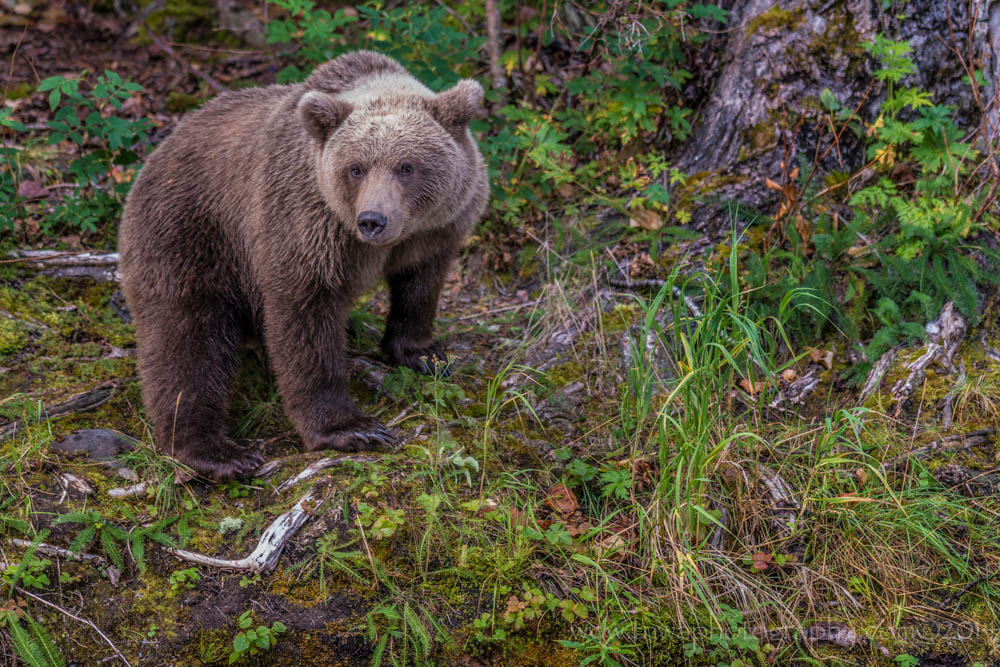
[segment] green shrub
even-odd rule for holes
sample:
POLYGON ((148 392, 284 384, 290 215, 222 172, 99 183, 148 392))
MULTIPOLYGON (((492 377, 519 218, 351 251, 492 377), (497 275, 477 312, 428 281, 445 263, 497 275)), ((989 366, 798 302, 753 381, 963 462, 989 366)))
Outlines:
MULTIPOLYGON (((39 84, 38 91, 47 92, 52 118, 45 123, 50 130, 45 139, 51 145, 69 141, 75 146, 75 156, 63 169, 66 178, 76 186, 67 197, 40 220, 41 231, 49 237, 71 229, 90 234, 118 219, 132 179, 124 169, 138 163, 138 151, 146 139, 152 123, 147 119, 130 120, 119 115, 123 110, 123 102, 142 89, 138 84, 122 79, 117 73, 107 70, 90 82, 85 71, 76 79, 57 76, 46 78, 39 84)), ((17 198, 19 150, 7 147, 2 154, 5 169, 0 169, 0 231, 14 229, 15 220, 27 214, 24 205, 17 198)), ((27 127, 9 118, 9 109, 0 113, 0 127, 18 134, 27 134, 27 127)))

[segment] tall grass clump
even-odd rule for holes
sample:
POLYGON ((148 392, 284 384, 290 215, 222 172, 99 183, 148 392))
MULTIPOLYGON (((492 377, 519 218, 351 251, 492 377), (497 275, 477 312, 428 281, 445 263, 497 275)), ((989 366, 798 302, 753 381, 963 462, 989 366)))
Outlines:
POLYGON ((644 316, 630 354, 634 361, 628 369, 622 395, 622 419, 636 456, 653 454, 658 462, 658 478, 652 498, 640 513, 643 555, 651 579, 679 594, 693 616, 717 623, 729 608, 718 591, 742 591, 733 579, 745 580, 742 566, 727 561, 718 548, 723 536, 731 533, 732 508, 719 490, 720 467, 727 461, 741 460, 766 443, 749 422, 758 419, 767 400, 776 395, 778 374, 796 360, 784 326, 796 303, 809 303, 789 293, 775 314, 752 317, 747 292, 740 286, 737 253, 738 238, 734 236, 724 275, 714 276, 704 273, 684 278, 676 269, 650 301, 641 301, 644 316), (666 373, 651 357, 656 346, 668 352, 670 372, 666 373))

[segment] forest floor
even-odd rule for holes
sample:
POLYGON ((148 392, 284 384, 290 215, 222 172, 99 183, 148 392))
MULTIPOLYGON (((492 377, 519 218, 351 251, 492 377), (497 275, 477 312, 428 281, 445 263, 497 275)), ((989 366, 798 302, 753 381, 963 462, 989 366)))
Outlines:
MULTIPOLYGON (((992 582, 1000 564, 997 440, 1000 417, 1000 336, 993 318, 940 344, 897 349, 867 396, 843 378, 851 352, 842 337, 809 349, 757 339, 738 298, 682 291, 682 282, 626 285, 631 278, 736 270, 745 238, 688 238, 653 254, 612 211, 590 210, 554 228, 542 225, 501 237, 485 231, 471 243, 445 287, 438 327, 452 360, 450 377, 426 377, 387 366, 376 352, 387 301, 381 289, 365 296, 351 316, 352 392, 361 407, 391 427, 401 441, 393 452, 341 457, 303 481, 288 483, 323 455, 302 453, 265 365, 248 350, 233 398, 233 432, 273 461, 253 479, 219 485, 193 480, 175 462, 156 453, 141 404, 134 334, 111 271, 86 269, 82 278, 14 256, 0 258, 0 567, 6 584, 0 610, 17 612, 42 625, 68 663, 214 664, 238 657, 252 664, 579 664, 782 664, 813 660, 855 664, 995 664, 1000 654, 1000 591, 992 582), (193 563, 171 547, 220 559, 242 559, 254 550, 268 526, 308 495, 302 525, 289 539, 273 571, 193 563), (724 349, 757 346, 767 364, 720 389, 707 374, 723 375, 724 349), (899 387, 925 353, 935 359, 904 396, 899 387)), ((0 27, 0 42, 22 50, 7 87, 71 72, 112 68, 144 86, 134 113, 153 118, 165 135, 191 103, 211 94, 192 67, 225 84, 273 81, 275 66, 268 51, 188 49, 177 59, 123 37, 114 14, 66 14, 58 3, 40 4, 52 20, 26 30, 10 22, 0 27)), ((113 246, 113 226, 95 235, 60 238, 65 255, 113 246)), ((61 158, 57 147, 37 163, 50 197, 61 158)), ((45 95, 23 97, 23 117, 45 118, 45 95)), ((24 248, 38 230, 22 229, 3 249, 24 248)), ((14 633, 3 631, 0 648, 10 660, 14 633)))

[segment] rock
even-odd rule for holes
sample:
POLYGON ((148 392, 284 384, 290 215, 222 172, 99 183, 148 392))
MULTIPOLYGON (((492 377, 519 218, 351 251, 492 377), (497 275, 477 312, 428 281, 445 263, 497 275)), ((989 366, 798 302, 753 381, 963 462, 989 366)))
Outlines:
POLYGON ((77 454, 81 453, 91 460, 96 461, 111 461, 120 453, 133 450, 140 443, 136 440, 112 429, 79 429, 65 438, 50 445, 50 449, 57 450, 69 454, 77 454))

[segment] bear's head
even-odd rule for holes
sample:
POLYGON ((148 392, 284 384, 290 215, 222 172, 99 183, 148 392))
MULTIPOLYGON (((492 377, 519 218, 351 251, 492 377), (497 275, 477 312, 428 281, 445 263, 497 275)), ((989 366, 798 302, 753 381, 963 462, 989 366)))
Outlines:
POLYGON ((483 110, 483 88, 473 80, 462 80, 450 89, 436 95, 396 94, 391 92, 359 101, 315 90, 304 93, 298 105, 302 122, 318 149, 318 185, 327 204, 342 222, 350 226, 362 242, 380 246, 390 246, 417 232, 446 225, 462 207, 476 178, 480 157, 466 126, 483 110))

